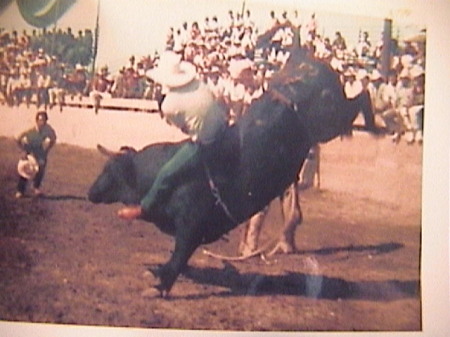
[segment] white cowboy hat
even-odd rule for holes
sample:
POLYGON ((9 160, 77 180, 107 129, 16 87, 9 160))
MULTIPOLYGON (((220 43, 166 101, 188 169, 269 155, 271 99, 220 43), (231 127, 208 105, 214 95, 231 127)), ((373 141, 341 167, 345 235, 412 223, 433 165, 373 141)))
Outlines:
POLYGON ((361 80, 367 77, 369 77, 369 75, 367 71, 367 70, 361 68, 360 70, 359 68, 356 74, 356 78, 359 80, 361 80))
POLYGON ((409 69, 405 68, 400 72, 400 74, 398 76, 399 79, 404 78, 411 78, 411 75, 409 69))
POLYGON ((382 78, 381 73, 376 69, 374 69, 371 74, 370 79, 374 81, 378 80, 382 78))
POLYGON ((413 56, 409 54, 406 54, 401 56, 400 61, 404 68, 408 68, 412 66, 412 63, 414 58, 413 56))
POLYGON ((412 78, 416 78, 424 74, 425 73, 423 67, 419 65, 415 65, 411 68, 410 73, 410 74, 412 78))
POLYGON ((211 67, 209 73, 212 74, 219 74, 220 72, 220 68, 217 66, 215 65, 211 67))
POLYGON ((20 176, 29 180, 33 179, 35 177, 39 170, 39 166, 37 162, 37 161, 33 155, 29 154, 30 155, 27 155, 26 159, 20 159, 17 166, 17 170, 20 176))
POLYGON ((356 77, 356 72, 354 68, 353 67, 349 67, 344 71, 343 75, 348 77, 352 76, 356 77))
POLYGON ((181 87, 189 83, 196 78, 197 75, 195 66, 192 63, 181 61, 181 55, 170 51, 167 51, 162 54, 156 68, 149 70, 146 74, 148 77, 161 84, 169 88, 176 88, 181 87))
POLYGON ((251 70, 253 66, 253 62, 250 60, 246 58, 247 59, 237 60, 231 60, 228 69, 231 78, 237 80, 242 79, 242 78, 246 72, 251 71, 251 70))

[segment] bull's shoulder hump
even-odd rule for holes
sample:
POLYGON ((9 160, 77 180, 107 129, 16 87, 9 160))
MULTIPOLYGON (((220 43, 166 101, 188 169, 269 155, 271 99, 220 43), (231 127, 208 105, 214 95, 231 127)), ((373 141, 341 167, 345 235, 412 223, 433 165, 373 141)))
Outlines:
POLYGON ((137 152, 141 152, 158 151, 175 148, 179 148, 184 144, 186 143, 186 140, 182 141, 176 142, 160 142, 147 145, 137 152))

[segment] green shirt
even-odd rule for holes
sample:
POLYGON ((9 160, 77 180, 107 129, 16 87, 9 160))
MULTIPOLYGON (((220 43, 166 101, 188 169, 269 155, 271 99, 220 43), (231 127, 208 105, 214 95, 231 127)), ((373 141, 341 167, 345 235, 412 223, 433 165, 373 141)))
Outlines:
POLYGON ((24 132, 18 137, 18 141, 21 147, 26 151, 34 155, 37 159, 41 159, 45 160, 47 156, 48 151, 51 147, 56 141, 56 134, 53 128, 50 125, 46 124, 39 130, 35 127, 24 132), (45 142, 49 145, 44 145, 45 142))

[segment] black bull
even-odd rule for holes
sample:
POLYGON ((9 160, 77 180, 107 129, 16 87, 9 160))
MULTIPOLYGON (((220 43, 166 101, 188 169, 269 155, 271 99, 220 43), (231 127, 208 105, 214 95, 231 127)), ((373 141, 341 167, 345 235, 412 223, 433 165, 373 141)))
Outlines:
MULTIPOLYGON (((235 125, 227 131, 222 140, 212 152, 206 154, 204 162, 180 175, 179 183, 174 187, 170 197, 143 220, 155 223, 161 231, 175 237, 175 249, 169 261, 154 271, 161 281, 157 287, 162 294, 167 294, 195 251, 201 244, 213 242, 260 210, 281 194, 294 181, 312 145, 318 142, 325 142, 348 130, 360 109, 358 100, 346 100, 337 74, 325 64, 302 56, 300 61, 290 63, 272 80, 269 90, 252 103, 245 115, 235 125), (211 179, 219 189, 220 197, 214 196, 210 186, 211 179), (212 179, 208 178, 208 170, 212 179)), ((112 157, 105 166, 103 171, 89 190, 89 200, 95 203, 106 203, 121 202, 127 204, 138 204, 152 184, 160 168, 180 147, 182 143, 164 143, 149 146, 139 151, 125 151, 112 157)))

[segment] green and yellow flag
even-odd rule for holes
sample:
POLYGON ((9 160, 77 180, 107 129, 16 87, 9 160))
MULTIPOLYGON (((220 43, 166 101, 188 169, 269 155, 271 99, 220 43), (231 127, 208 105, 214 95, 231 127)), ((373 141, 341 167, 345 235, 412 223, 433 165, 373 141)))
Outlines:
POLYGON ((19 9, 22 16, 26 22, 33 26, 40 28, 44 28, 54 24, 59 20, 76 1, 77 0, 16 0, 19 9))

